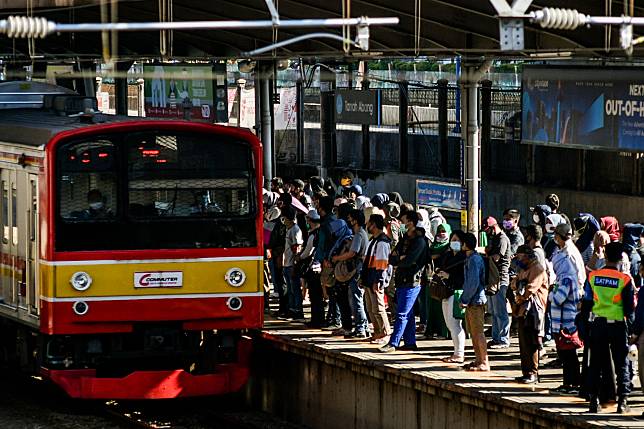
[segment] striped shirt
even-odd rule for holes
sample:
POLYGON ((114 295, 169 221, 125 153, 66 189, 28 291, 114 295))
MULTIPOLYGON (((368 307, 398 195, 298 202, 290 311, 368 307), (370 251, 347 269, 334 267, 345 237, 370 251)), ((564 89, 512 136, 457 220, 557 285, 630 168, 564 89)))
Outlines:
POLYGON ((576 263, 575 258, 567 252, 565 248, 555 252, 552 257, 552 262, 556 277, 556 284, 554 289, 550 294, 549 299, 551 303, 551 316, 553 333, 559 332, 562 328, 566 328, 570 333, 576 330, 575 320, 578 310, 578 305, 581 297, 576 263))
POLYGON ((362 273, 362 279, 366 287, 376 284, 386 287, 388 279, 390 275, 389 263, 390 247, 390 240, 383 232, 377 237, 373 237, 370 241, 366 253, 362 273))

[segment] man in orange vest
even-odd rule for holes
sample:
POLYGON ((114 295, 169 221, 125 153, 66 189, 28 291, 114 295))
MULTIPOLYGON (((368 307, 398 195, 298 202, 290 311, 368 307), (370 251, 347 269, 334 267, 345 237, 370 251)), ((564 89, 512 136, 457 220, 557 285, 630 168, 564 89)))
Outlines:
POLYGON ((585 284, 584 299, 582 306, 582 320, 590 321, 590 334, 586 345, 590 351, 590 360, 587 383, 590 395, 590 403, 589 412, 596 413, 601 409, 599 402, 600 378, 602 363, 612 357, 617 378, 618 414, 627 414, 630 410, 627 401, 627 397, 632 388, 630 371, 628 361, 628 335, 633 322, 634 314, 634 290, 631 275, 619 272, 618 265, 622 259, 623 245, 617 241, 606 245, 605 250, 606 265, 603 269, 591 271, 585 284))

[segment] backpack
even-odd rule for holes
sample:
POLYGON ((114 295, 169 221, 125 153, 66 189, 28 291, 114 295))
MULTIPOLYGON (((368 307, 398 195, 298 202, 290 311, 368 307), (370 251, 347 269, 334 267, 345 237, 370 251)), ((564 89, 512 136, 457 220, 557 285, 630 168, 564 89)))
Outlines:
POLYGON ((325 227, 330 237, 330 241, 325 247, 330 245, 329 250, 328 256, 330 257, 335 255, 339 253, 340 247, 346 239, 350 239, 353 235, 351 230, 346 223, 346 222, 340 219, 334 219, 325 227))
MULTIPOLYGON (((350 280, 356 275, 357 269, 357 258, 354 257, 350 259, 338 262, 334 268, 334 275, 336 280, 342 283, 346 282, 350 280)), ((341 245, 337 248, 340 250, 337 254, 342 254, 348 252, 350 249, 352 241, 352 236, 346 238, 341 240, 341 245)))
POLYGON ((485 294, 489 296, 494 296, 499 292, 501 279, 499 271, 497 266, 493 259, 489 257, 484 257, 485 277, 485 294))

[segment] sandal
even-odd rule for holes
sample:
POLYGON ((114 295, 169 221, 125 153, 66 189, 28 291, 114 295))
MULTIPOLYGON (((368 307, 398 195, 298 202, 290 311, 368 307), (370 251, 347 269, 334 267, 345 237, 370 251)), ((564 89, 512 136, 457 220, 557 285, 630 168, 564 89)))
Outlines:
POLYGON ((463 369, 467 370, 472 367, 479 365, 476 361, 472 361, 467 363, 462 366, 463 369))
POLYGON ((467 371, 476 372, 488 372, 490 371, 490 367, 488 365, 480 364, 481 365, 477 365, 471 366, 466 369, 467 371))
POLYGON ((440 359, 445 363, 453 363, 460 364, 464 363, 464 358, 462 358, 454 356, 451 356, 440 359))

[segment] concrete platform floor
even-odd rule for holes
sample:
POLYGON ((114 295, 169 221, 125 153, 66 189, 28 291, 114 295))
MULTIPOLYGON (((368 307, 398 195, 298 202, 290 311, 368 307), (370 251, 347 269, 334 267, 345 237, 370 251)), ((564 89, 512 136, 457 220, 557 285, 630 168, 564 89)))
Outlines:
MULTIPOLYGON (((511 348, 501 350, 489 350, 492 371, 488 373, 476 373, 464 371, 459 365, 443 363, 440 358, 449 356, 453 350, 451 340, 427 340, 418 335, 418 352, 397 352, 390 354, 378 353, 378 346, 365 341, 349 340, 342 337, 332 337, 330 332, 316 329, 307 329, 304 324, 276 319, 267 314, 264 330, 260 334, 264 339, 282 344, 282 349, 311 356, 320 355, 325 359, 340 359, 352 365, 399 375, 416 383, 424 381, 457 394, 472 396, 472 401, 502 404, 503 407, 514 408, 517 412, 543 416, 546 420, 551 419, 564 427, 615 427, 644 428, 644 419, 639 418, 644 410, 644 398, 637 375, 634 380, 636 387, 629 401, 633 410, 629 415, 617 415, 615 404, 607 405, 600 414, 587 414, 588 403, 581 398, 553 394, 549 391, 562 383, 561 369, 540 369, 540 383, 528 386, 514 382, 514 378, 521 375, 518 342, 518 338, 512 338, 511 348)), ((556 353, 552 347, 542 361, 542 365, 554 360, 556 353)), ((466 344, 466 362, 474 358, 470 339, 466 344)))

